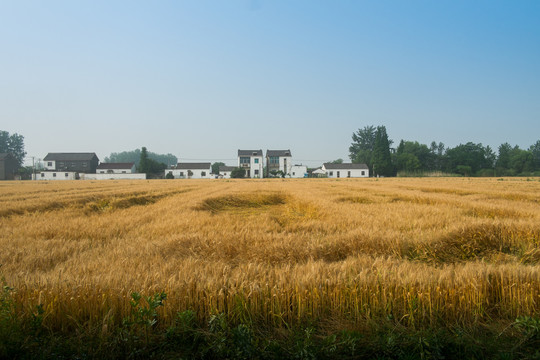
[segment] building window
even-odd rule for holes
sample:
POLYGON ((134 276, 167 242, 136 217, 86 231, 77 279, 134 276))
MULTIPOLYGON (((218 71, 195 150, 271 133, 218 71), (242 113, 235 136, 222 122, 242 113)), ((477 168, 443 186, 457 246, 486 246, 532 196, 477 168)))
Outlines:
POLYGON ((201 174, 202 177, 206 176, 206 172, 204 171, 202 171, 201 174))
POLYGON ((347 176, 349 179, 351 176, 351 171, 348 171, 347 176))
POLYGON ((110 169, 106 171, 108 172, 106 173, 111 174, 115 172, 111 169, 110 169))
POLYGON ((255 158, 254 161, 255 164, 258 164, 259 163, 259 159, 257 158, 255 158))
POLYGON ((292 174, 294 177, 295 173, 295 172, 293 172, 292 174))
POLYGON ((180 176, 183 177, 184 176, 184 172, 180 172, 180 176))
POLYGON ((277 156, 270 156, 270 164, 279 164, 279 157, 277 156))
POLYGON ((340 175, 340 171, 337 171, 337 176, 339 179, 340 175))
POLYGON ((70 175, 67 173, 65 173, 65 177, 68 177, 70 175))
POLYGON ((240 157, 240 164, 249 164, 250 162, 250 157, 240 157))
POLYGON ((52 162, 48 162, 47 165, 48 167, 52 167, 52 162))
POLYGON ((361 175, 364 176, 365 176, 365 171, 361 171, 361 175))
POLYGON ((100 170, 100 174, 101 172, 102 174, 106 172, 102 170, 100 170))
POLYGON ((257 175, 255 176, 259 175, 259 170, 255 169, 254 171, 254 175, 257 175))
POLYGON ((53 173, 53 177, 56 177, 56 173, 53 173))
POLYGON ((41 173, 41 177, 45 177, 45 174, 43 173, 41 173))
POLYGON ((126 171, 122 171, 122 174, 126 174, 126 171))
POLYGON ((329 176, 333 176, 333 171, 330 171, 329 174, 329 176))

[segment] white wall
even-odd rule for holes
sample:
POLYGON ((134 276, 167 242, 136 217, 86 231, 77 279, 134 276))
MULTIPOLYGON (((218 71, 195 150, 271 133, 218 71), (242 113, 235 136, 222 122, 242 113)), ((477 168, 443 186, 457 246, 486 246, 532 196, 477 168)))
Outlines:
POLYGON ((288 156, 280 156, 279 159, 279 170, 284 171, 285 174, 288 175, 290 174, 292 176, 291 170, 292 168, 292 157, 288 156), (286 162, 286 166, 285 168, 285 164, 286 162))
POLYGON ((70 172, 50 171, 44 171, 36 174, 36 180, 76 180, 76 172, 70 172))
POLYGON ((47 170, 56 170, 56 161, 43 161, 44 169, 47 170), (50 164, 52 165, 49 165, 50 164))
POLYGON ((229 179, 230 177, 231 179, 231 171, 220 171, 219 174, 220 177, 229 179))
MULTIPOLYGON (((249 156, 250 158, 250 164, 249 162, 250 168, 249 167, 250 172, 250 177, 253 178, 263 178, 263 156, 249 156), (258 174, 255 174, 256 170, 258 170, 258 174), (259 161, 256 163, 257 159, 259 161)), ((248 168, 241 165, 240 162, 240 157, 249 157, 247 156, 239 156, 238 159, 238 167, 240 167, 246 170, 247 172, 248 168)))
POLYGON ((293 167, 292 165, 289 173, 291 178, 303 178, 306 173, 307 175, 307 166, 301 165, 294 165, 293 167))
POLYGON ((326 172, 328 178, 345 178, 349 177, 354 178, 369 177, 369 170, 367 169, 337 169, 339 170, 333 169, 326 169, 324 165, 323 164, 322 170, 326 172), (349 170, 350 172, 350 177, 348 174, 349 170))
MULTIPOLYGON (((200 170, 202 169, 191 169, 192 174, 189 178, 194 179, 211 179, 215 177, 211 174, 211 167, 207 168, 209 169, 200 170), (204 171, 205 175, 201 175, 204 171)), ((188 171, 187 169, 166 169, 164 173, 165 177, 171 171, 175 179, 177 179, 188 178, 188 171)))
POLYGON ((139 180, 146 179, 146 173, 137 173, 115 174, 106 174, 98 173, 96 174, 80 174, 80 178, 84 180, 139 180))
POLYGON ((102 174, 106 174, 110 173, 117 174, 124 174, 135 173, 135 165, 132 165, 134 166, 130 169, 97 169, 96 172, 102 174))

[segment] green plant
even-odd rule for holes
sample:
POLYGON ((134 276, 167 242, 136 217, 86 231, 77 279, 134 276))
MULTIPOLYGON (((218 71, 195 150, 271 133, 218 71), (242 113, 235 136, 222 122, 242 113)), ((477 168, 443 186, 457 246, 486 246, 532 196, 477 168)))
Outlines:
POLYGON ((157 309, 162 306, 167 297, 166 293, 163 292, 157 293, 152 296, 144 297, 137 292, 133 292, 131 295, 130 307, 131 305, 131 312, 129 316, 123 319, 123 325, 132 339, 138 340, 138 332, 142 330, 144 333, 145 346, 149 345, 149 336, 151 329, 158 323, 158 314, 157 309))

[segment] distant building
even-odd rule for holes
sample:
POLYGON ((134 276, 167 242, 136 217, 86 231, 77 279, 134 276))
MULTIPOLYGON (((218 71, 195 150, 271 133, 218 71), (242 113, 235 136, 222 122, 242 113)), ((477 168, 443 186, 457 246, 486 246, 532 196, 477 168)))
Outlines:
POLYGON ((369 170, 367 164, 343 163, 339 164, 329 163, 323 163, 322 169, 326 174, 328 178, 352 178, 369 177, 369 170))
POLYGON ((8 153, 0 153, 0 180, 14 180, 16 174, 18 170, 18 163, 16 159, 12 154, 8 153))
POLYGON ((99 163, 99 159, 95 153, 48 153, 46 157, 43 159, 44 163, 44 167, 46 171, 74 172, 83 173, 96 173, 96 170, 99 163))
POLYGON ((292 165, 290 169, 289 177, 294 178, 303 178, 308 176, 308 171, 307 166, 303 165, 292 165))
POLYGON ((178 163, 175 168, 167 169, 165 171, 165 176, 170 173, 172 174, 175 179, 208 179, 212 178, 212 174, 211 163, 207 162, 203 163, 178 163))
POLYGON ((38 180, 79 180, 80 176, 78 172, 66 171, 41 171, 36 175, 35 179, 38 180))
POLYGON ((127 174, 136 172, 135 163, 131 162, 129 163, 100 163, 96 169, 96 173, 101 174, 106 174, 104 173, 113 174, 127 174))
POLYGON ((280 171, 287 176, 291 176, 292 160, 291 150, 267 150, 266 155, 267 175, 266 173, 267 178, 270 174, 274 174, 279 171, 280 171))
POLYGON ((231 176, 231 172, 237 167, 227 166, 219 166, 219 177, 222 178, 230 178, 231 176))
POLYGON ((238 149, 238 167, 243 168, 246 172, 246 178, 263 178, 263 154, 262 150, 242 150, 238 149))

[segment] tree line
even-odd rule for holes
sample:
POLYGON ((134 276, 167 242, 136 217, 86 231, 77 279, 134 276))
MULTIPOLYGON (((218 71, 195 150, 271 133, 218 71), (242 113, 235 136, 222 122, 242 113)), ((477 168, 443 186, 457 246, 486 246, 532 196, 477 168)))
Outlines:
POLYGON ((434 141, 429 145, 413 141, 401 140, 396 147, 392 147, 393 141, 389 139, 385 126, 376 126, 370 125, 360 129, 352 134, 352 142, 349 148, 349 157, 353 163, 366 163, 374 176, 419 175, 434 173, 460 174, 466 176, 540 176, 540 140, 526 149, 521 149, 518 145, 513 146, 508 143, 501 144, 496 152, 489 146, 484 146, 480 143, 469 142, 453 147, 446 147, 442 142, 438 143, 434 141))

